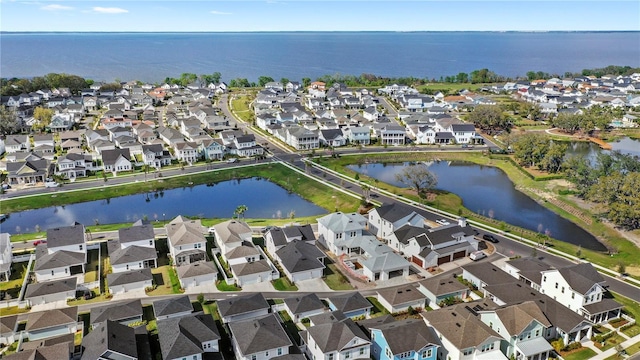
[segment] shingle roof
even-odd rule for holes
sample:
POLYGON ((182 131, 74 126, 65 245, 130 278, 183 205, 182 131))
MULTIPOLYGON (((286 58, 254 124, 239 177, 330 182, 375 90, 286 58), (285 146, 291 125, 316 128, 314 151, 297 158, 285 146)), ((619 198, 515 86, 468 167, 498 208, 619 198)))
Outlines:
POLYGON ((488 285, 493 285, 519 282, 514 277, 509 275, 504 271, 492 264, 482 263, 474 263, 472 264, 465 265, 461 267, 461 268, 479 279, 488 285))
POLYGON ((217 300, 218 310, 222 317, 237 315, 269 308, 270 307, 263 295, 260 292, 252 295, 240 296, 223 300, 217 300))
POLYGON ((397 203, 392 203, 390 204, 384 204, 377 208, 371 211, 376 211, 381 218, 393 223, 415 212, 414 210, 405 205, 397 203))
POLYGON ((185 296, 173 297, 167 299, 159 300, 153 302, 153 306, 156 317, 165 316, 176 314, 189 311, 189 312, 193 312, 193 306, 188 296, 184 295, 185 296))
POLYGON ((245 356, 263 351, 280 347, 287 347, 292 345, 291 341, 281 325, 275 314, 270 314, 266 316, 258 319, 233 322, 229 324, 230 331, 233 337, 236 341, 241 352, 245 356))
POLYGON ((121 149, 115 148, 117 149, 111 149, 103 150, 101 154, 103 163, 106 165, 114 165, 120 156, 121 156, 127 160, 131 160, 130 152, 128 148, 121 149))
POLYGON ((52 248, 63 246, 85 244, 85 230, 84 225, 80 224, 73 224, 75 225, 48 229, 47 232, 47 247, 51 249, 52 248))
POLYGON ((426 298, 421 292, 417 290, 415 286, 411 284, 407 284, 402 286, 386 289, 378 290, 377 292, 378 296, 384 298, 389 304, 394 305, 406 304, 407 303, 422 300, 424 301, 426 298))
POLYGON ((57 360, 70 358, 69 343, 60 343, 52 345, 40 347, 35 349, 24 350, 4 357, 4 359, 9 360, 57 360))
MULTIPOLYGON (((346 347, 355 337, 360 338, 369 343, 369 339, 359 326, 354 323, 349 317, 340 321, 315 325, 307 329, 306 332, 309 337, 313 338, 320 350, 324 353, 336 351, 340 351, 346 347)), ((300 336, 305 336, 304 331, 300 336)))
POLYGON ((433 329, 429 328, 422 319, 408 319, 400 321, 396 321, 376 326, 372 326, 372 329, 377 329, 381 331, 393 355, 411 351, 418 351, 429 345, 433 345, 438 346, 439 340, 433 329))
POLYGON ((104 353, 108 351, 126 355, 133 358, 138 358, 136 343, 135 330, 131 327, 110 320, 101 323, 96 327, 86 336, 82 339, 82 346, 84 351, 81 360, 92 360, 100 358, 104 353))
POLYGON ((249 243, 245 241, 241 245, 230 250, 224 255, 227 260, 232 259, 243 258, 249 256, 259 256, 260 254, 259 250, 252 244, 254 243, 249 243))
POLYGON ((459 282, 458 280, 453 278, 448 274, 444 274, 435 277, 429 278, 420 282, 421 285, 435 296, 438 296, 455 293, 468 290, 468 287, 459 282))
POLYGON ((242 276, 264 272, 271 271, 271 267, 269 265, 266 260, 262 259, 262 260, 231 265, 231 268, 234 274, 238 276, 242 276))
POLYGON ((112 265, 116 265, 125 264, 133 262, 138 262, 151 259, 157 259, 157 256, 155 248, 148 247, 144 246, 137 246, 129 246, 125 248, 120 248, 113 250, 109 249, 109 255, 110 261, 112 265))
POLYGON ((120 243, 124 243, 142 240, 154 239, 155 237, 153 226, 149 224, 144 225, 124 228, 118 230, 118 238, 120 243))
POLYGON ((140 299, 118 302, 117 304, 110 304, 98 307, 91 308, 90 315, 90 323, 92 324, 108 320, 119 321, 144 315, 140 299))
POLYGON ((219 340, 220 336, 215 323, 211 315, 201 313, 197 313, 181 317, 161 320, 157 321, 158 334, 158 338, 160 345, 163 359, 168 359, 181 358, 203 352, 202 343, 210 341, 219 340))
POLYGON ((533 258, 519 258, 506 262, 510 265, 519 270, 519 274, 525 278, 530 280, 537 284, 541 283, 542 276, 541 272, 552 269, 551 266, 537 259, 533 258))
POLYGON ((336 309, 346 313, 357 310, 367 309, 373 307, 371 303, 358 292, 348 293, 348 294, 332 296, 327 299, 330 302, 336 307, 336 309))
POLYGON ((241 235, 247 234, 252 232, 251 228, 243 221, 233 220, 229 220, 214 226, 215 231, 217 236, 217 240, 224 243, 237 242, 242 241, 241 235))
POLYGON ((326 228, 331 229, 335 232, 342 232, 360 230, 364 229, 366 226, 367 219, 363 216, 357 213, 353 213, 347 214, 339 212, 335 212, 327 215, 321 218, 317 219, 318 223, 323 224, 326 228))
POLYGON ((33 313, 30 313, 27 317, 27 324, 25 330, 28 331, 32 331, 39 330, 61 325, 72 323, 76 323, 78 320, 78 308, 74 306, 60 309, 55 309, 33 313))
POLYGON ((65 292, 69 292, 71 291, 75 292, 78 279, 74 277, 58 280, 54 280, 45 282, 29 284, 26 291, 25 298, 32 298, 38 296, 43 296, 65 292))
POLYGON ((46 247, 44 246, 38 246, 37 253, 37 257, 34 269, 36 271, 52 269, 77 265, 81 265, 85 263, 85 254, 77 252, 64 250, 60 250, 48 255, 46 251, 46 247))
POLYGON ((109 286, 115 286, 128 284, 152 280, 152 275, 150 269, 147 268, 143 269, 129 271, 118 273, 112 273, 107 275, 107 281, 109 286))
POLYGON ((315 269, 322 269, 326 267, 319 259, 327 256, 315 246, 304 241, 294 241, 285 245, 280 249, 276 251, 276 253, 283 267, 290 273, 294 273, 303 271, 307 271, 315 269))
POLYGON ((597 271, 590 263, 583 263, 579 264, 568 266, 568 267, 557 269, 572 289, 582 294, 586 293, 596 284, 601 284, 605 282, 604 278, 597 271))
POLYGON ((176 268, 176 270, 180 279, 205 275, 211 275, 212 279, 216 279, 215 275, 219 272, 216 266, 213 262, 200 261, 194 263, 182 265, 176 268))
POLYGON ((284 302, 291 311, 295 314, 299 314, 310 311, 316 310, 325 309, 324 305, 317 295, 314 293, 310 293, 310 294, 299 296, 287 298, 284 299, 284 302))
POLYGON ((484 323, 470 311, 466 307, 473 306, 472 302, 465 305, 456 305, 429 312, 424 312, 421 314, 428 322, 438 332, 450 342, 458 349, 464 349, 480 345, 490 337, 501 338, 497 333, 484 323))
POLYGON ((550 327, 551 324, 539 307, 535 303, 534 301, 527 301, 522 303, 506 306, 495 310, 496 314, 503 324, 510 335, 519 335, 523 331, 535 320, 542 324, 545 327, 550 327))
POLYGON ((0 317, 0 334, 4 335, 14 333, 16 330, 17 319, 17 315, 13 315, 15 316, 6 316, 0 317))
POLYGON ((185 245, 197 243, 206 242, 204 235, 204 229, 201 224, 200 220, 192 220, 186 219, 181 216, 178 216, 168 224, 165 227, 167 234, 169 240, 173 246, 185 245))

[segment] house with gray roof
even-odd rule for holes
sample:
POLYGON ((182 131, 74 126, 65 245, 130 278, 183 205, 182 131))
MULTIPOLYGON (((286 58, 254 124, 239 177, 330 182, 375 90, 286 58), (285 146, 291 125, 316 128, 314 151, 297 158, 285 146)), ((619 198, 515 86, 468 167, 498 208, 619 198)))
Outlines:
POLYGON ((346 318, 342 320, 319 324, 309 327, 307 330, 300 332, 300 337, 305 345, 305 352, 308 357, 312 359, 346 359, 350 358, 357 359, 370 359, 370 352, 371 342, 368 337, 360 327, 350 318, 346 318))
POLYGON ((231 333, 232 341, 236 358, 240 360, 269 359, 273 357, 289 354, 289 349, 293 344, 275 314, 269 314, 259 318, 235 321, 228 324, 231 333))
POLYGON ((371 128, 368 126, 350 126, 342 128, 343 133, 347 141, 352 144, 369 145, 371 141, 371 128))
POLYGON ((321 144, 325 146, 332 147, 339 147, 347 145, 347 139, 344 135, 341 129, 326 129, 320 130, 319 135, 319 139, 321 144))
POLYGON ((142 305, 140 299, 136 299, 134 300, 128 300, 112 304, 91 308, 90 313, 90 324, 92 325, 106 321, 114 321, 127 326, 134 323, 141 322, 143 314, 142 305))
POLYGON ((131 171, 133 167, 132 157, 128 148, 120 149, 107 149, 102 151, 101 154, 103 165, 103 171, 108 172, 112 172, 113 175, 116 176, 118 172, 127 171, 131 171))
POLYGON ((212 353, 219 352, 219 341, 221 337, 219 333, 213 317, 209 315, 201 312, 157 321, 158 336, 163 360, 173 360, 190 359, 199 360, 203 359, 204 353, 212 353))
POLYGON ((0 344, 11 344, 15 342, 17 333, 18 323, 18 318, 17 314, 12 316, 6 316, 0 317, 0 344))
POLYGON ((29 313, 25 330, 30 340, 38 340, 57 336, 65 334, 74 334, 78 329, 78 308, 74 306, 60 309, 55 309, 33 313, 29 313))
POLYGON ((121 246, 118 240, 109 240, 107 246, 111 267, 113 273, 117 273, 132 270, 148 268, 155 268, 157 264, 157 254, 154 247, 131 245, 133 246, 121 247, 121 246))
POLYGON ((383 289, 377 291, 377 298, 381 305, 388 311, 393 314, 407 311, 411 308, 418 311, 425 307, 426 296, 421 292, 417 288, 414 284, 407 284, 398 287, 383 289))
POLYGON ((503 339, 496 331, 481 321, 476 312, 483 309, 481 303, 469 303, 456 305, 433 311, 421 313, 427 325, 433 329, 439 339, 438 358, 457 360, 472 358, 477 359, 488 359, 505 360, 509 359, 501 350, 503 339))
POLYGON ((215 264, 210 261, 200 261, 193 263, 187 264, 177 267, 176 270, 182 288, 187 289, 198 286, 205 285, 214 285, 217 278, 218 270, 215 264))
POLYGON ((65 301, 68 299, 74 299, 78 282, 78 277, 69 277, 62 279, 28 284, 25 294, 25 299, 29 302, 30 306, 61 301, 65 301))
POLYGON ((195 262, 206 260, 206 238, 203 236, 205 231, 200 220, 191 220, 178 215, 177 217, 164 227, 167 233, 170 254, 173 258, 176 265, 178 266, 195 262))
POLYGON ((439 346, 439 340, 436 335, 434 330, 428 327, 423 320, 415 319, 406 319, 399 321, 393 321, 377 325, 372 325, 370 329, 372 341, 372 357, 377 360, 384 359, 389 359, 436 360, 439 346))
POLYGON ((293 241, 303 241, 311 244, 315 244, 316 238, 311 225, 307 224, 308 225, 299 225, 283 227, 271 227, 264 233, 265 245, 268 252, 273 256, 280 248, 293 241))
POLYGON ((326 255, 314 245, 301 240, 297 240, 287 244, 274 253, 274 259, 281 264, 284 273, 291 282, 295 282, 312 279, 318 279, 322 277, 325 268, 324 261, 326 255))
POLYGON ((359 213, 349 213, 335 212, 317 219, 318 225, 318 232, 319 236, 318 241, 325 247, 338 256, 343 255, 346 251, 343 243, 353 238, 357 238, 367 233, 367 219, 359 213))
POLYGON ((408 206, 400 203, 392 203, 390 204, 384 204, 379 207, 373 209, 367 214, 368 219, 369 231, 380 238, 389 239, 395 230, 403 226, 408 225, 419 227, 424 227, 424 217, 408 206))
POLYGON ((371 303, 358 292, 353 292, 351 293, 336 295, 330 297, 326 299, 328 303, 330 310, 334 311, 339 310, 344 316, 349 318, 362 317, 368 318, 373 307, 371 303))
POLYGON ((497 285, 501 284, 514 283, 514 278, 493 264, 491 263, 473 263, 462 266, 462 277, 474 285, 479 289, 483 289, 486 285, 497 285))
POLYGON ((149 268, 139 269, 116 273, 107 274, 107 282, 110 294, 122 294, 126 292, 136 291, 140 291, 153 286, 153 277, 149 268))
POLYGON ((36 247, 36 259, 34 269, 37 281, 41 282, 45 281, 61 279, 84 273, 84 265, 86 262, 86 255, 80 252, 65 250, 60 250, 53 252, 47 252, 47 244, 41 244, 36 247))
POLYGON ((65 343, 61 343, 29 349, 25 349, 21 351, 2 357, 6 360, 51 360, 70 359, 72 355, 70 351, 70 344, 73 345, 72 341, 65 343))
POLYGON ((81 360, 90 360, 108 358, 115 358, 123 360, 138 360, 135 330, 133 328, 111 320, 107 320, 100 323, 87 335, 82 340, 82 347, 83 351, 81 360))
POLYGON ((315 293, 293 297, 284 298, 284 306, 286 311, 294 322, 298 322, 304 318, 308 318, 315 315, 321 314, 328 311, 324 304, 315 293))
POLYGON ((403 257, 395 252, 389 247, 377 239, 372 235, 363 235, 356 238, 352 238, 347 241, 340 243, 340 247, 347 251, 339 259, 340 263, 344 269, 353 275, 367 281, 382 281, 401 276, 406 278, 409 274, 410 263, 403 257))
POLYGON ((223 322, 226 323, 243 320, 258 318, 268 314, 270 309, 269 305, 264 297, 260 292, 255 294, 238 296, 217 301, 218 311, 223 322))
POLYGON ((214 225, 213 228, 213 234, 214 234, 216 243, 221 250, 221 254, 225 254, 232 249, 236 247, 241 246, 243 242, 251 242, 252 232, 251 228, 243 221, 233 219, 214 225))
POLYGON ((507 261, 504 266, 504 271, 511 275, 515 278, 529 285, 535 290, 540 291, 540 287, 542 280, 542 272, 552 269, 553 267, 546 263, 536 258, 526 257, 528 258, 520 258, 507 261))
POLYGON ((55 165, 48 160, 44 159, 40 160, 33 160, 10 162, 6 163, 7 176, 7 180, 9 184, 13 185, 42 183, 55 172, 55 165))
POLYGON ((153 306, 155 317, 158 320, 166 319, 170 318, 181 317, 193 313, 194 309, 188 296, 184 295, 185 296, 174 297, 166 299, 161 300, 157 300, 153 302, 153 306))
POLYGON ((426 296, 427 300, 426 305, 434 309, 440 308, 440 305, 446 300, 450 298, 464 300, 469 296, 469 288, 456 279, 447 274, 443 274, 420 281, 417 289, 426 296))
POLYGON ((136 246, 140 246, 147 247, 155 249, 155 235, 153 226, 150 224, 140 224, 129 227, 118 229, 118 239, 121 247, 124 248, 135 245, 136 246))

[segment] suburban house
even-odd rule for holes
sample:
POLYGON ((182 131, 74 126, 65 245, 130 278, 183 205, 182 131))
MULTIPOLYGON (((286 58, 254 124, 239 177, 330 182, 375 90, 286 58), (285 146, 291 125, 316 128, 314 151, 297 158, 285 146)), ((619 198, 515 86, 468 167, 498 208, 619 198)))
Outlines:
POLYGON ((28 135, 7 135, 4 141, 5 143, 5 151, 8 153, 13 153, 23 151, 29 151, 31 147, 31 143, 28 135))
POLYGON ((423 227, 425 219, 408 206, 395 203, 390 204, 384 204, 377 208, 372 209, 368 214, 368 219, 369 231, 379 238, 385 239, 389 239, 395 230, 403 226, 408 225, 419 227, 423 227))
POLYGON ((233 219, 214 225, 213 229, 213 233, 215 237, 215 240, 222 254, 224 254, 236 247, 241 246, 243 242, 252 242, 252 230, 245 222, 233 219))
POLYGON ((70 226, 47 229, 47 243, 36 246, 36 263, 34 269, 38 282, 63 278, 84 273, 84 266, 87 261, 87 251, 85 241, 85 230, 83 224, 75 224, 70 226))
POLYGON ((89 323, 92 325, 107 321, 114 321, 128 326, 142 321, 143 311, 141 301, 140 299, 136 299, 117 303, 91 308, 90 313, 90 319, 89 323))
POLYGON ((176 268, 180 283, 182 288, 189 289, 196 286, 207 285, 214 285, 217 280, 218 270, 215 264, 210 261, 200 261, 194 263, 182 265, 176 268))
POLYGON ((284 303, 285 309, 295 323, 299 322, 303 319, 326 312, 327 310, 324 304, 314 292, 310 294, 285 298, 284 303))
POLYGON ((369 145, 371 141, 371 128, 368 126, 364 126, 360 127, 356 126, 351 126, 343 128, 343 133, 348 142, 352 144, 369 145))
POLYGON ((13 344, 16 340, 16 335, 20 335, 17 330, 18 326, 18 315, 6 316, 0 317, 0 344, 13 344))
POLYGON ((377 290, 377 298, 381 305, 388 311, 393 314, 397 313, 406 312, 411 308, 417 311, 424 309, 425 305, 426 296, 422 293, 412 284, 407 284, 400 287, 377 290))
POLYGON ((34 341, 53 337, 68 334, 75 334, 78 329, 78 308, 74 306, 60 309, 54 309, 38 312, 28 314, 25 330, 30 341, 34 341))
POLYGON ((429 328, 424 321, 417 319, 405 319, 407 320, 394 321, 384 324, 370 327, 372 346, 372 357, 377 360, 397 360, 401 359, 420 360, 436 360, 438 354, 439 342, 440 342, 433 329, 429 328))
POLYGON ((514 278, 493 264, 491 263, 473 263, 462 266, 462 277, 480 290, 489 285, 497 285, 514 283, 514 278))
POLYGON ((509 358, 524 359, 533 359, 546 360, 554 349, 545 338, 545 334, 552 325, 543 312, 534 301, 527 301, 522 303, 501 307, 494 310, 483 310, 478 312, 481 321, 501 335, 508 345, 505 353, 509 358))
POLYGON ((291 282, 295 282, 312 279, 318 279, 322 277, 325 268, 324 261, 326 255, 313 244, 300 240, 295 240, 281 247, 273 256, 274 260, 280 263, 285 274, 291 282))
POLYGON ((107 243, 107 250, 109 255, 112 272, 116 273, 139 269, 150 268, 155 268, 157 265, 157 254, 154 247, 134 245, 126 246, 122 246, 119 240, 109 240, 107 243))
POLYGON ((206 139, 199 143, 199 151, 202 156, 205 160, 222 160, 225 154, 226 148, 223 143, 221 139, 217 139, 209 138, 211 139, 206 139))
POLYGON ((343 133, 341 129, 324 129, 320 130, 319 137, 320 143, 325 146, 330 147, 339 147, 347 145, 347 140, 343 133))
POLYGON ((386 124, 378 129, 377 134, 380 144, 385 145, 393 145, 395 146, 400 145, 404 145, 406 136, 406 132, 405 128, 399 125, 386 124))
POLYGON ((195 360, 202 360, 204 357, 204 353, 220 352, 219 341, 221 337, 214 321, 211 315, 201 312, 157 321, 158 337, 163 360, 180 360, 184 359, 195 360))
POLYGON ((8 183, 12 185, 27 184, 34 184, 39 182, 43 182, 54 173, 55 165, 50 163, 49 160, 43 159, 38 160, 32 160, 12 162, 7 162, 6 166, 8 183))
POLYGON ((142 159, 145 165, 158 169, 171 164, 171 155, 168 150, 165 150, 162 144, 150 144, 146 145, 142 145, 142 159))
POLYGON ((339 249, 337 244, 351 239, 360 237, 366 233, 367 223, 367 219, 363 216, 357 213, 346 214, 341 212, 336 212, 327 215, 321 218, 317 219, 318 225, 319 242, 328 249, 337 255, 344 253, 344 249, 339 249))
POLYGON ((228 324, 229 329, 231 333, 232 341, 236 359, 241 360, 263 360, 289 354, 289 347, 293 345, 287 334, 275 314, 269 314, 259 318, 235 321, 228 324))
POLYGON ((0 233, 0 281, 9 281, 11 273, 11 267, 13 255, 12 250, 11 239, 10 241, 11 235, 8 233, 0 233))
POLYGON ((230 268, 236 283, 239 286, 243 286, 273 280, 279 278, 279 273, 277 269, 262 252, 262 251, 251 242, 244 242, 239 246, 233 248, 223 255, 230 268))
POLYGON ((138 355, 136 341, 135 328, 110 320, 106 320, 93 328, 93 330, 82 339, 82 347, 83 351, 81 360, 105 359, 134 360, 138 360, 138 355))
POLYGON ((155 249, 155 235, 153 226, 150 224, 146 224, 139 220, 130 227, 122 228, 118 230, 118 240, 122 248, 133 246, 146 247, 155 249))
POLYGON ((358 292, 348 293, 348 294, 332 296, 326 299, 331 311, 339 310, 345 317, 352 318, 361 317, 368 318, 373 307, 371 303, 358 292))
POLYGON ((155 318, 158 320, 162 320, 172 318, 177 318, 185 316, 191 314, 194 310, 188 295, 174 297, 167 299, 153 301, 153 307, 155 318))
POLYGON ((434 311, 420 313, 427 325, 434 329, 439 340, 438 359, 460 360, 465 359, 509 359, 501 351, 503 339, 496 331, 481 321, 476 312, 482 309, 482 305, 477 303, 455 305, 434 311))
POLYGON ((49 280, 51 281, 33 283, 28 285, 25 294, 25 300, 27 300, 31 306, 62 301, 75 298, 78 281, 77 277, 71 277, 58 280, 49 280))
POLYGON ((305 352, 308 357, 312 359, 370 359, 370 354, 371 342, 368 337, 360 327, 350 318, 339 320, 319 324, 315 324, 304 331, 300 332, 300 336, 305 346, 305 352))
POLYGON ((249 295, 243 295, 235 297, 231 297, 226 299, 217 301, 218 309, 221 319, 224 324, 244 320, 260 318, 269 313, 270 307, 263 295, 260 293, 249 295))
POLYGON ((420 281, 418 289, 421 292, 426 296, 427 300, 426 305, 434 309, 438 309, 448 301, 459 302, 465 300, 469 295, 469 288, 456 279, 447 274, 443 274, 420 281))
POLYGON ((93 163, 91 155, 80 154, 76 153, 68 153, 57 158, 57 167, 56 174, 60 175, 69 180, 74 181, 78 177, 84 177, 88 175, 88 171, 93 169, 93 163))
POLYGON ((564 305, 569 309, 582 315, 594 323, 606 322, 613 318, 617 318, 621 316, 622 305, 614 300, 603 297, 606 292, 606 281, 590 263, 582 263, 557 269, 551 269, 542 271, 542 279, 540 291, 545 294, 564 305))
POLYGON ((507 261, 504 266, 504 271, 530 286, 537 291, 540 291, 540 288, 542 280, 542 272, 552 269, 551 266, 535 258, 520 258, 507 261))
POLYGON ((276 251, 280 249, 287 244, 293 241, 303 241, 313 245, 315 244, 316 238, 311 225, 298 225, 296 226, 290 226, 282 228, 280 227, 271 227, 264 233, 265 245, 267 250, 271 255, 275 255, 276 251))
POLYGON ((189 142, 181 141, 183 142, 178 142, 173 145, 174 155, 179 161, 184 162, 190 165, 194 163, 198 160, 199 155, 198 146, 195 142, 189 142))
POLYGON ((125 148, 126 149, 107 149, 102 151, 101 155, 103 163, 103 170, 106 172, 112 172, 115 177, 118 172, 125 171, 129 171, 133 170, 133 166, 129 149, 125 148))
POLYGON ((169 250, 171 256, 177 266, 206 260, 206 239, 204 236, 204 228, 201 224, 200 220, 190 220, 178 215, 177 217, 164 227, 167 233, 169 250))
POLYGON ((149 268, 126 271, 117 273, 111 273, 107 275, 107 282, 110 294, 122 294, 128 292, 143 292, 144 290, 153 286, 153 277, 149 268))

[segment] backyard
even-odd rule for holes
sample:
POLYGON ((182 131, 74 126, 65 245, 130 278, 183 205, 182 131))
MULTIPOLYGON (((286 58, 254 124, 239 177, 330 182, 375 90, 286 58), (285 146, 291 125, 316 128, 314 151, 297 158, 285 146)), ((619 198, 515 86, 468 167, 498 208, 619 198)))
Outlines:
POLYGON ((336 264, 332 262, 327 258, 327 262, 326 267, 324 271, 324 280, 327 285, 333 290, 351 290, 355 289, 351 285, 348 280, 339 270, 336 264))
POLYGON ((176 273, 172 266, 166 265, 151 269, 152 274, 154 283, 157 287, 155 289, 146 293, 150 296, 154 296, 174 294, 178 294, 182 293, 179 281, 176 273))
POLYGON ((16 262, 11 264, 11 274, 8 282, 0 282, 0 293, 1 297, 0 300, 16 299, 19 295, 26 271, 27 262, 16 262))

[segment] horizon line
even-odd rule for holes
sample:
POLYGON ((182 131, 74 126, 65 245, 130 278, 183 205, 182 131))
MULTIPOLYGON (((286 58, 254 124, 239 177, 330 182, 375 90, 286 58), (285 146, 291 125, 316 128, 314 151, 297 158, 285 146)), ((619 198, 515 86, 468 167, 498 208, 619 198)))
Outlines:
POLYGON ((53 30, 49 31, 45 30, 41 31, 8 31, 2 30, 0 34, 49 34, 53 33, 58 34, 91 33, 98 34, 173 34, 177 33, 188 34, 204 34, 227 33, 449 33, 453 32, 460 33, 629 33, 640 32, 640 30, 280 30, 258 31, 157 31, 86 31, 80 30, 58 31, 53 30))

